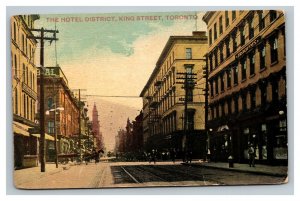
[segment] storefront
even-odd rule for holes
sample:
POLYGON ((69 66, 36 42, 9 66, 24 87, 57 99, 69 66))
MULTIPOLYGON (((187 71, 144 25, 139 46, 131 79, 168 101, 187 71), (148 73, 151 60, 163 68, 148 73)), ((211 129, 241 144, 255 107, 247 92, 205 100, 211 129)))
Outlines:
POLYGON ((29 130, 30 126, 14 121, 13 123, 14 143, 14 165, 15 169, 25 168, 38 166, 38 141, 35 137, 31 136, 28 130, 29 130))

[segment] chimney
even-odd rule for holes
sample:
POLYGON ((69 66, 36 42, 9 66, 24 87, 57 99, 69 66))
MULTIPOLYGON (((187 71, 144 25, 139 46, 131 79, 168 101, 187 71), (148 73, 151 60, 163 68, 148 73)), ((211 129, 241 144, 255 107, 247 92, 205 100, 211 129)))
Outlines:
POLYGON ((193 36, 196 36, 201 37, 206 36, 206 32, 204 31, 194 31, 192 32, 193 36))

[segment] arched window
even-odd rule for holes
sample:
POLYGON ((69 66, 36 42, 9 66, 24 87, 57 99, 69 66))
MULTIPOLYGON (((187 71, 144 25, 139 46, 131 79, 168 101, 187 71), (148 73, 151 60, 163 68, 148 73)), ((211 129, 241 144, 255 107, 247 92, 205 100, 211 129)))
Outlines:
POLYGON ((13 26, 13 37, 14 41, 18 40, 16 38, 17 35, 16 30, 16 24, 14 21, 13 26))
POLYGON ((17 62, 17 58, 15 54, 14 57, 14 62, 15 74, 16 78, 18 74, 17 75, 18 71, 17 65, 18 67, 17 62))

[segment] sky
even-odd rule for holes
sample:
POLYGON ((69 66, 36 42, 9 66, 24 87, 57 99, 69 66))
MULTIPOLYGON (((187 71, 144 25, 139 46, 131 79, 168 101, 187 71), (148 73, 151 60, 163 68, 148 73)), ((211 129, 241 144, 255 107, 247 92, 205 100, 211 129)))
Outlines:
POLYGON ((47 29, 56 29, 60 32, 57 35, 59 41, 50 43, 45 43, 45 66, 56 66, 57 63, 64 72, 69 82, 69 88, 74 89, 87 89, 81 93, 89 106, 89 114, 91 114, 93 104, 96 103, 100 117, 100 122, 105 143, 108 149, 113 149, 114 145, 114 137, 121 126, 125 127, 127 119, 133 120, 142 108, 142 99, 138 97, 149 78, 162 51, 168 39, 172 35, 192 35, 192 31, 206 31, 206 25, 202 20, 203 12, 174 12, 170 13, 116 13, 94 14, 40 15, 40 19, 36 21, 35 26, 47 29), (100 96, 136 96, 128 98, 109 98, 100 96), (118 115, 121 106, 123 106, 124 115, 118 115), (108 112, 115 115, 110 115, 110 120, 102 117, 109 116, 108 112), (125 115, 127 109, 129 115, 125 115), (117 105, 118 110, 113 108, 117 105), (109 110, 102 107, 109 107, 109 110), (186 18, 182 19, 184 15, 186 18), (97 21, 92 22, 93 19, 97 21))

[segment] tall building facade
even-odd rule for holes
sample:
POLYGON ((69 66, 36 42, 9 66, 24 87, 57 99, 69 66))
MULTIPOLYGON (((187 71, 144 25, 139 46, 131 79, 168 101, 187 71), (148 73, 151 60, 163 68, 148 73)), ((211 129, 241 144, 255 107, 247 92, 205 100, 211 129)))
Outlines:
POLYGON ((281 162, 286 164, 287 160, 287 133, 286 70, 285 41, 285 25, 284 14, 279 11, 270 10, 244 11, 225 11, 207 12, 203 18, 207 25, 209 42, 209 46, 207 56, 207 60, 209 91, 209 116, 208 123, 209 141, 210 149, 213 159, 217 161, 226 161, 229 155, 233 156, 237 162, 244 162, 248 160, 248 155, 247 151, 250 144, 254 145, 256 152, 256 159, 263 163, 273 164, 281 162))
POLYGON ((19 15, 11 17, 11 55, 12 77, 12 98, 13 120, 14 142, 14 162, 15 168, 19 168, 28 166, 32 158, 36 158, 36 154, 38 156, 37 139, 29 134, 29 128, 36 126, 35 119, 35 115, 37 99, 37 70, 35 58, 35 53, 37 45, 37 41, 29 37, 33 36, 31 31, 34 27, 34 22, 40 17, 37 15, 19 15))
MULTIPOLYGON (((63 154, 74 153, 76 150, 76 144, 78 136, 79 130, 79 102, 69 88, 68 81, 66 77, 61 68, 59 66, 55 67, 47 67, 44 76, 44 89, 45 87, 44 102, 45 106, 44 107, 46 112, 45 119, 45 131, 47 135, 54 137, 56 132, 58 139, 58 154, 63 154)), ((53 161, 55 156, 55 151, 54 142, 48 143, 46 148, 47 152, 46 157, 47 160, 53 161)), ((38 88, 40 87, 40 83, 39 70, 38 73, 38 88)), ((39 96, 39 89, 38 94, 39 96)))
POLYGON ((193 149, 194 155, 203 156, 205 151, 205 134, 204 130, 205 124, 204 103, 205 99, 202 90, 205 86, 205 82, 203 72, 203 67, 205 67, 205 55, 207 51, 207 37, 204 32, 193 32, 193 36, 171 36, 167 42, 163 50, 149 79, 143 89, 140 95, 143 99, 143 139, 145 149, 164 149, 175 148, 182 152, 188 146, 193 149), (195 75, 195 86, 187 88, 186 134, 184 130, 185 96, 185 89, 182 78, 185 73, 189 76, 195 75))

